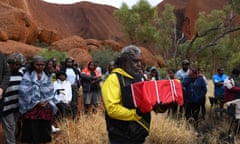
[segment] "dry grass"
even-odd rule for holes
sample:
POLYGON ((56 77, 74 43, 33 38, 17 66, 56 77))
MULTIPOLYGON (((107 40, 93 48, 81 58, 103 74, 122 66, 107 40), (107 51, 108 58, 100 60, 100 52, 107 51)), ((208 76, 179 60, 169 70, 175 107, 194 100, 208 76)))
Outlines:
MULTIPOLYGON (((108 141, 106 127, 105 123, 104 116, 101 111, 99 113, 87 116, 85 115, 80 115, 79 119, 77 120, 66 119, 58 122, 59 127, 63 130, 59 134, 54 134, 54 138, 53 143, 64 144, 93 144, 91 143, 98 144, 105 144, 109 143, 108 141)), ((171 119, 165 117, 164 114, 158 114, 152 113, 152 120, 150 134, 146 140, 146 144, 184 144, 182 143, 189 144, 196 143, 196 137, 193 130, 184 120, 182 121, 171 120, 171 119)))
POLYGON ((60 144, 106 144, 109 142, 108 141, 105 122, 104 115, 99 112, 99 113, 91 115, 83 115, 85 114, 80 115, 78 119, 74 120, 70 119, 67 119, 57 122, 60 128, 61 128, 61 132, 55 135, 55 139, 54 139, 53 143, 60 144))
MULTIPOLYGON (((230 142, 226 139, 228 134, 227 134, 230 123, 229 119, 225 116, 221 118, 217 118, 209 117, 209 110, 210 104, 207 97, 206 105, 207 109, 206 120, 200 121, 199 126, 197 130, 192 127, 193 126, 183 119, 179 120, 167 118, 165 114, 158 114, 152 113, 152 118, 150 131, 149 135, 146 140, 145 144, 230 144, 230 142), (198 132, 198 135, 195 133, 198 132)), ((107 144, 109 143, 107 135, 106 126, 103 112, 101 107, 98 113, 88 116, 81 114, 77 120, 68 119, 57 121, 58 126, 62 129, 60 132, 53 134, 53 140, 51 144, 107 144)), ((207 96, 213 96, 213 85, 211 80, 207 83, 209 83, 207 96)), ((236 136, 232 144, 240 144, 240 136, 236 136)), ((4 143, 2 133, 1 131, 0 143, 4 143)), ((19 136, 16 142, 20 144, 20 140, 19 136)))
POLYGON ((197 139, 194 129, 184 120, 175 120, 170 118, 166 118, 165 114, 158 114, 152 113, 152 119, 150 133, 148 137, 147 136, 146 144, 191 144, 196 143, 197 139))
MULTIPOLYGON (((151 124, 150 133, 146 140, 145 144, 203 144, 225 144, 230 143, 226 139, 229 126, 230 122, 226 117, 219 119, 215 119, 208 117, 204 121, 200 121, 198 130, 194 129, 188 122, 183 119, 179 120, 167 118, 165 114, 155 114, 153 111, 151 124), (198 132, 198 135, 195 133, 198 132)), ((59 121, 58 124, 62 131, 56 134, 53 134, 53 143, 60 144, 109 144, 107 134, 105 122, 104 115, 102 111, 101 111, 96 114, 90 115, 88 116, 81 114, 77 120, 70 119, 59 121)), ((209 81, 208 90, 207 96, 213 96, 213 85, 211 81, 209 81)), ((208 113, 209 111, 210 104, 207 97, 206 107, 208 113)), ((235 137, 235 144, 240 143, 239 137, 235 137)))

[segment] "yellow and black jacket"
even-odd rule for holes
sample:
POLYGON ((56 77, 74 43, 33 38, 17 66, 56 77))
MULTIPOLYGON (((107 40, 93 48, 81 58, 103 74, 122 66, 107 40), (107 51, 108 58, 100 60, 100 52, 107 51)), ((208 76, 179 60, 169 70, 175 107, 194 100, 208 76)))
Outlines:
POLYGON ((106 110, 105 117, 107 126, 108 134, 110 141, 122 143, 144 143, 145 139, 148 134, 150 125, 151 118, 150 113, 142 113, 138 111, 138 115, 133 103, 131 91, 131 84, 135 82, 141 81, 141 78, 135 78, 128 74, 127 72, 120 68, 115 68, 105 81, 102 86, 102 93, 105 109, 106 110))

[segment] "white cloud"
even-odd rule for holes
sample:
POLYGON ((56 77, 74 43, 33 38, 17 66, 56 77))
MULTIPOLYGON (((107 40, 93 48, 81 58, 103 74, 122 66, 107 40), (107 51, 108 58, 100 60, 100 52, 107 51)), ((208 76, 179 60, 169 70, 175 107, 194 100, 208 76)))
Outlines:
MULTIPOLYGON (((105 4, 110 5, 115 7, 120 8, 120 6, 121 6, 123 2, 127 4, 129 7, 133 7, 131 6, 135 4, 140 0, 44 0, 44 1, 52 3, 65 4, 70 4, 82 1, 90 1, 94 3, 105 4)), ((149 3, 153 6, 155 6, 161 2, 163 0, 148 0, 149 3)))

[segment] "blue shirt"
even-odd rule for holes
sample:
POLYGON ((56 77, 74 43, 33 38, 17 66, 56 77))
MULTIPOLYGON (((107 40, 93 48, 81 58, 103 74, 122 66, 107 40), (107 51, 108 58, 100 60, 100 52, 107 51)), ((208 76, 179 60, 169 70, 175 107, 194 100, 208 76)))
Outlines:
POLYGON ((227 77, 227 75, 225 74, 217 74, 219 73, 215 74, 212 76, 212 78, 214 85, 214 96, 219 97, 220 97, 224 96, 224 86, 222 85, 218 85, 216 84, 220 82, 224 82, 224 81, 227 77))

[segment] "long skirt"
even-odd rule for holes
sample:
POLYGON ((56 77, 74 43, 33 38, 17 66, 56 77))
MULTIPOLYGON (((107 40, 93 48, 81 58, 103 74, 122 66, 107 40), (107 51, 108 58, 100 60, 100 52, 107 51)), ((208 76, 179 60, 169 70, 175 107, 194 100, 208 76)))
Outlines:
POLYGON ((52 110, 48 107, 42 107, 37 105, 32 109, 23 115, 23 121, 22 119, 23 124, 22 135, 22 142, 32 143, 35 144, 51 142, 51 127, 53 115, 52 114, 52 110))
POLYGON ((23 119, 22 136, 22 142, 28 143, 32 143, 35 144, 51 142, 52 138, 51 137, 51 121, 49 120, 31 119, 23 119))

